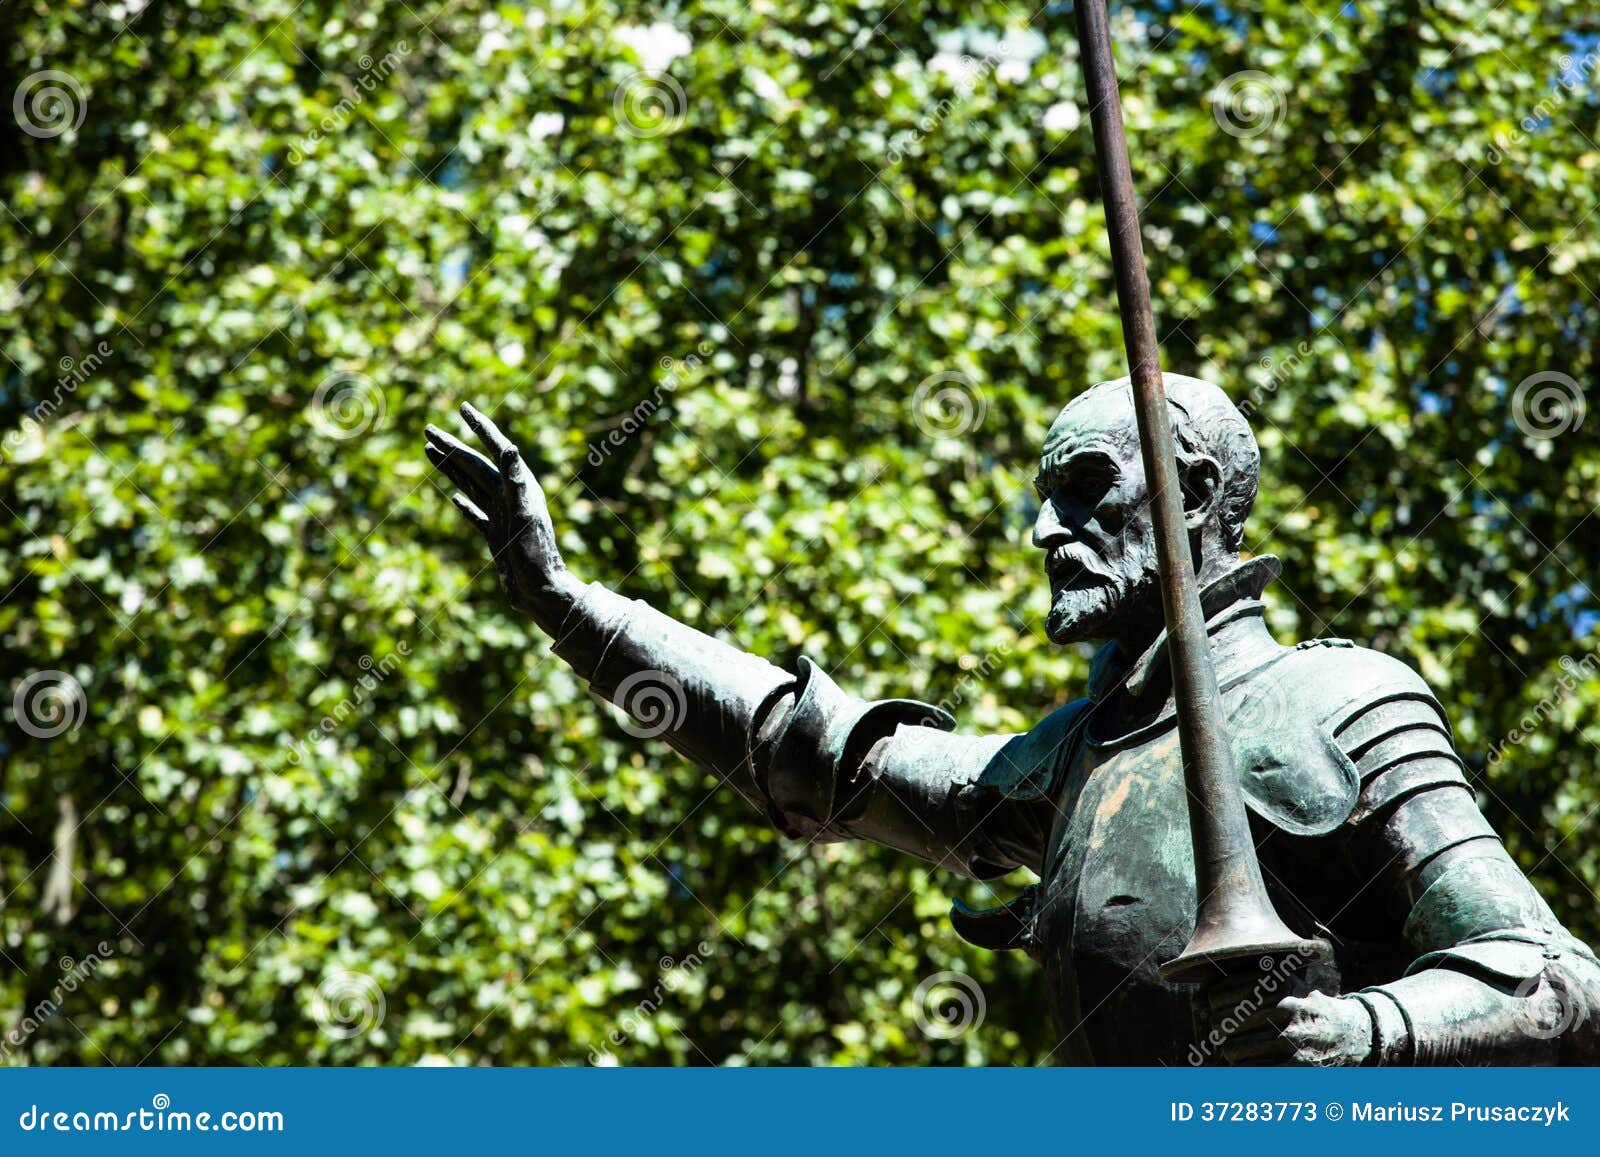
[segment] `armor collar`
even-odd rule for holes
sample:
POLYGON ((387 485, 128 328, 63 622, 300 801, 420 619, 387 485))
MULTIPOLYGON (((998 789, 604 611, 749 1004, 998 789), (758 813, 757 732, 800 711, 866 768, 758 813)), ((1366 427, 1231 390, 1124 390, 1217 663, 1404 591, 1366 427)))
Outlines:
MULTIPOLYGON (((1247 669, 1265 658, 1261 642, 1276 650, 1276 646, 1265 628, 1260 597, 1266 586, 1280 576, 1283 564, 1273 555, 1260 555, 1241 563, 1206 586, 1200 591, 1200 601, 1218 668, 1219 683, 1239 665, 1232 659, 1236 651, 1247 669), (1235 646, 1226 646, 1220 636, 1229 625, 1243 621, 1256 623, 1257 629, 1235 646)), ((1098 705, 1123 688, 1136 701, 1168 681, 1167 635, 1164 628, 1146 650, 1130 663, 1123 663, 1117 643, 1109 642, 1097 651, 1090 665, 1089 695, 1098 705)))

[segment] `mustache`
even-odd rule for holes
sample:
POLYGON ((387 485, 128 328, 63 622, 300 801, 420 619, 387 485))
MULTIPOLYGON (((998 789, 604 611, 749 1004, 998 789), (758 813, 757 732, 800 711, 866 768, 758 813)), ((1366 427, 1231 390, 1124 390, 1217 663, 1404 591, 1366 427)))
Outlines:
POLYGON ((1045 567, 1048 576, 1059 581, 1088 579, 1103 583, 1112 583, 1115 578, 1104 570, 1098 557, 1091 552, 1075 544, 1064 544, 1046 550, 1045 567))

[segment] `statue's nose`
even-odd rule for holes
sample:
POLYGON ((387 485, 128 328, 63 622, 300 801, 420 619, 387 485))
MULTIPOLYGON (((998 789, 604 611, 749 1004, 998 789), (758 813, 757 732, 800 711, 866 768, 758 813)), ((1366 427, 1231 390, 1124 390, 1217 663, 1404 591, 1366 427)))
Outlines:
POLYGON ((1059 518, 1054 502, 1047 498, 1042 503, 1032 534, 1032 544, 1039 549, 1047 549, 1066 541, 1069 537, 1059 518))

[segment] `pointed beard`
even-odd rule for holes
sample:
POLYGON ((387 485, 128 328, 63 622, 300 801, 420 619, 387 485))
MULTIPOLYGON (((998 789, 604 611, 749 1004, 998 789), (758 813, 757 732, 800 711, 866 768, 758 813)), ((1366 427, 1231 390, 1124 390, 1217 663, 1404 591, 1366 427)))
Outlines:
POLYGON ((1153 576, 1148 576, 1131 584, 1124 579, 1098 581, 1054 591, 1045 630, 1051 641, 1060 644, 1102 640, 1119 636, 1134 620, 1148 615, 1152 608, 1158 622, 1161 614, 1157 601, 1157 586, 1153 576))
POLYGON ((1054 592, 1046 626, 1047 636, 1058 645, 1108 637, 1110 625, 1115 621, 1121 600, 1118 588, 1111 583, 1097 583, 1091 586, 1068 588, 1054 592))

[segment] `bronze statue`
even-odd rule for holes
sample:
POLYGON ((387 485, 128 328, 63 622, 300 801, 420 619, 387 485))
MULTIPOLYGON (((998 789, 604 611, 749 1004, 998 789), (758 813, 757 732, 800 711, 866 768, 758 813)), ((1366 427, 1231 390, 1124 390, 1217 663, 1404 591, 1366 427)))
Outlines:
POLYGON ((645 720, 682 754, 713 771, 794 838, 875 841, 978 879, 1028 867, 1041 881, 1000 909, 953 912, 958 932, 983 947, 1026 950, 1044 965, 1066 1060, 1081 1063, 1267 1062, 1329 1064, 1600 1063, 1600 961, 1556 921, 1480 814, 1439 703, 1408 667, 1339 639, 1282 647, 1266 631, 1260 595, 1280 569, 1270 556, 1240 560, 1244 526, 1258 489, 1258 450, 1246 420, 1215 385, 1162 373, 1104 0, 1077 0, 1074 7, 1131 376, 1092 387, 1063 409, 1047 435, 1037 479, 1041 508, 1034 532, 1053 594, 1046 632, 1058 644, 1105 639, 1091 667, 1089 693, 1019 736, 959 737, 942 709, 902 699, 868 703, 847 695, 812 661, 791 674, 571 574, 558 553, 544 497, 514 445, 470 405, 462 415, 495 456, 493 462, 430 425, 427 455, 466 492, 454 501, 490 543, 507 596, 554 638, 554 648, 598 693, 645 720))
POLYGON ((429 426, 427 456, 462 489, 455 503, 489 543, 508 599, 552 637, 555 652, 622 709, 669 706, 663 739, 759 807, 791 838, 874 841, 981 880, 1026 866, 1041 880, 1004 908, 951 914, 960 934, 991 949, 1023 949, 1043 964, 1068 1063, 1193 1063, 1216 1056, 1236 1063, 1357 1064, 1600 1063, 1600 961, 1558 923, 1479 812, 1440 705, 1414 671, 1388 656, 1333 638, 1280 646, 1266 630, 1261 593, 1281 569, 1270 555, 1240 559, 1244 528, 1258 488, 1258 451, 1249 425, 1219 387, 1192 378, 1164 375, 1186 535, 1249 827, 1272 902, 1296 936, 1333 942, 1331 965, 1305 961, 1297 997, 1273 978, 1219 971, 1214 983, 1181 984, 1160 974, 1196 930, 1196 875, 1146 474, 1129 379, 1096 384, 1063 408, 1047 435, 1036 479, 1041 505, 1032 540, 1041 549, 1053 599, 1045 631, 1057 644, 1106 639, 1093 660, 1087 696, 1057 710, 1024 735, 965 736, 941 708, 906 700, 866 702, 846 694, 815 662, 787 672, 570 573, 559 553, 543 493, 513 443, 470 405, 461 412, 492 458, 429 426))

